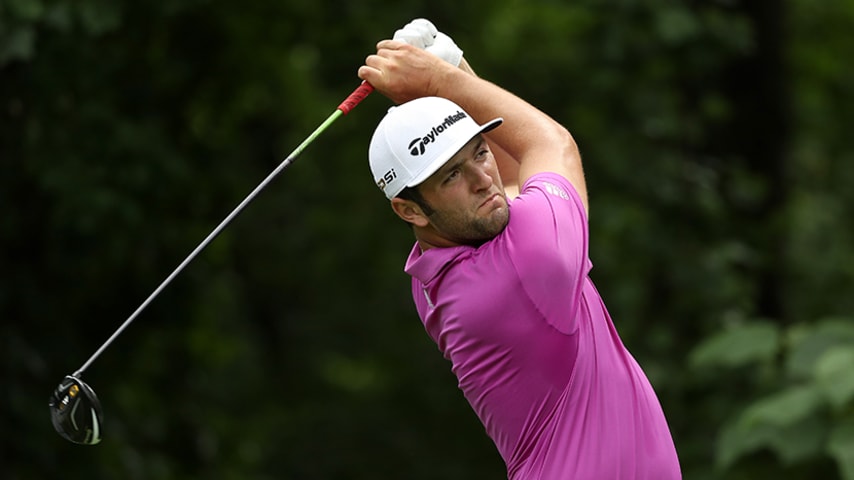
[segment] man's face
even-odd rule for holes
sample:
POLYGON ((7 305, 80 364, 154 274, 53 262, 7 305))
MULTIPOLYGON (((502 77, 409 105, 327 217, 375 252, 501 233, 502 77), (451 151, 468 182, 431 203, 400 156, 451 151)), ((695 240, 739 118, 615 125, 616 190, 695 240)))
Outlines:
POLYGON ((509 212, 508 203, 495 159, 483 136, 477 136, 464 147, 442 167, 418 187, 424 200, 432 210, 428 215, 429 225, 437 236, 453 245, 479 245, 499 234, 506 226, 509 220, 509 212))

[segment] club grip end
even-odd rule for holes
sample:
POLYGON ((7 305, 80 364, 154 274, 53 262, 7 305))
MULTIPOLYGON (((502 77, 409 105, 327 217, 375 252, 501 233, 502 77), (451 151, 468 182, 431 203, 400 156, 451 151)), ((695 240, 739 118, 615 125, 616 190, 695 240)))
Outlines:
POLYGON ((337 108, 346 115, 375 89, 372 85, 366 81, 363 81, 360 86, 355 89, 337 108))

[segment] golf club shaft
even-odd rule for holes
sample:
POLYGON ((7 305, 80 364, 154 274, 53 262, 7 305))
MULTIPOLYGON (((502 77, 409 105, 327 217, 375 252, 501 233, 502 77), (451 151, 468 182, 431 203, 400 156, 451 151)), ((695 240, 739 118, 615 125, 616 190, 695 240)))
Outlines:
POLYGON ((355 89, 319 127, 307 138, 240 203, 177 267, 142 303, 112 335, 72 376, 79 377, 90 365, 136 318, 187 265, 215 238, 219 235, 224 228, 285 168, 293 162, 307 146, 311 143, 338 118, 342 115, 346 114, 373 91, 373 86, 364 81, 360 86, 355 89))

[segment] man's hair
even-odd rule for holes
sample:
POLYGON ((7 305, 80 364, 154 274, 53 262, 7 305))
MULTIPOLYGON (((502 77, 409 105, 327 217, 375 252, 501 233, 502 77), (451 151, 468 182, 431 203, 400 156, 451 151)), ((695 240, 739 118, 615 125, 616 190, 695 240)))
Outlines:
POLYGON ((429 216, 433 214, 434 210, 425 200, 418 189, 418 185, 414 187, 406 187, 396 196, 399 198, 411 201, 417 204, 421 208, 425 215, 429 216))

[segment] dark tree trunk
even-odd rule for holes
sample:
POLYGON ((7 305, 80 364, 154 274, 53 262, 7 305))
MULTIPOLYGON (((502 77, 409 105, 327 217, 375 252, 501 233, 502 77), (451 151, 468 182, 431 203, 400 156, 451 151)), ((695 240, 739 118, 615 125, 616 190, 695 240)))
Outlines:
POLYGON ((784 56, 786 40, 784 3, 777 0, 742 0, 739 6, 752 23, 754 35, 754 49, 728 72, 727 87, 734 111, 730 129, 724 136, 722 148, 736 155, 748 178, 740 181, 757 181, 758 189, 756 196, 731 193, 730 199, 733 212, 743 220, 738 223, 748 226, 738 236, 749 242, 750 246, 758 252, 758 263, 747 267, 757 282, 755 315, 771 318, 785 320, 782 295, 784 270, 785 235, 782 211, 787 195, 785 175, 788 148, 791 129, 786 66, 784 56))

